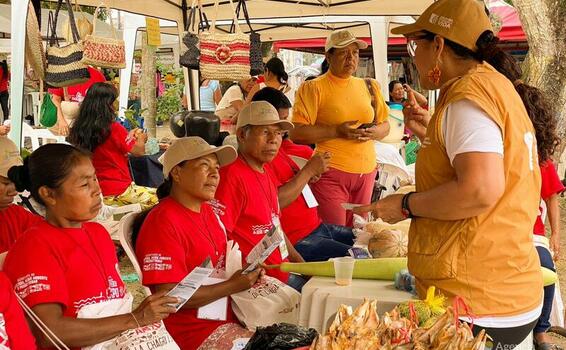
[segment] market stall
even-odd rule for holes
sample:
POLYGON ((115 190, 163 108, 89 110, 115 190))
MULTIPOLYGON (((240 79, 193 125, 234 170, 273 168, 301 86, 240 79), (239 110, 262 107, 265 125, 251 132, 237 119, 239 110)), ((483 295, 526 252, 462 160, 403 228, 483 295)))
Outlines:
MULTIPOLYGON (((386 16, 398 16, 415 15, 421 12, 431 1, 416 1, 404 0, 391 3, 383 0, 363 1, 334 1, 330 3, 315 1, 282 1, 258 0, 249 2, 248 8, 253 19, 252 23, 264 22, 269 24, 278 23, 304 23, 317 22, 328 23, 360 20, 368 22, 368 8, 376 10, 370 19, 371 35, 375 43, 386 43, 389 22, 386 16), (339 19, 332 17, 338 15, 349 17, 339 19), (272 6, 276 3, 277 7, 272 6)), ((10 137, 19 144, 21 140, 21 121, 25 34, 25 21, 12 21, 11 25, 12 39, 11 43, 12 61, 11 101, 13 118, 13 125, 10 137)), ((151 1, 147 0, 133 2, 124 0, 114 0, 107 3, 111 8, 141 15, 154 16, 158 14, 161 19, 178 22, 179 33, 182 33, 187 17, 188 2, 184 0, 151 1)), ((223 2, 219 5, 218 20, 226 20, 231 18, 232 8, 229 2, 223 2)), ((12 4, 11 9, 13 18, 22 17, 18 14, 27 13, 27 1, 19 1, 12 4)), ((192 106, 198 106, 198 91, 195 77, 196 72, 191 72, 193 84, 189 94, 192 98, 192 106)), ((380 69, 376 70, 377 79, 386 77, 386 68, 385 64, 379 64, 380 69)), ((205 10, 211 10, 215 1, 207 0, 202 2, 205 10)), ((380 59, 376 58, 376 62, 386 62, 386 54, 382 51, 379 56, 377 51, 373 51, 380 59)), ((90 0, 81 1, 82 5, 98 6, 99 1, 90 0)), ((290 35, 288 39, 297 38, 296 31, 285 31, 290 35)), ((261 35, 268 35, 269 30, 264 30, 261 35)), ((276 25, 272 30, 278 30, 276 25)))

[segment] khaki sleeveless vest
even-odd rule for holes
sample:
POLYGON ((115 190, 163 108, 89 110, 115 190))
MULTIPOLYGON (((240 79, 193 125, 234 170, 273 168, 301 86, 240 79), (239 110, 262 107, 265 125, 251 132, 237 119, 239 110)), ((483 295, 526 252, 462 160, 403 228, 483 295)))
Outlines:
POLYGON ((499 126, 502 131, 504 144, 504 168, 506 185, 504 195, 492 209, 477 217, 454 221, 444 221, 425 218, 414 219, 410 230, 408 261, 410 272, 416 277, 419 296, 424 297, 428 287, 434 285, 448 297, 461 296, 471 308, 472 312, 479 316, 511 316, 530 311, 540 305, 542 298, 542 278, 539 260, 532 241, 533 226, 538 212, 541 182, 536 145, 535 132, 523 104, 512 83, 488 64, 480 64, 465 75, 447 82, 442 88, 435 112, 428 126, 426 138, 418 155, 416 167, 416 188, 418 192, 424 192, 455 179, 456 174, 446 153, 442 130, 442 118, 448 105, 459 100, 468 99, 480 106, 499 126))

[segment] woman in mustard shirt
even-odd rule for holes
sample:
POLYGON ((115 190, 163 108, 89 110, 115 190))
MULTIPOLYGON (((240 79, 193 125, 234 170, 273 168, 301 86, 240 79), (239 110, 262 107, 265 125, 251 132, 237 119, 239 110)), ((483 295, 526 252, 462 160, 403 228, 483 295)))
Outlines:
POLYGON ((540 91, 520 81, 521 71, 514 58, 499 49, 483 2, 474 0, 439 0, 431 5, 415 23, 394 29, 393 33, 404 34, 408 39, 408 48, 418 70, 422 86, 426 89, 441 89, 432 118, 411 96, 404 110, 406 125, 423 141, 416 162, 416 192, 388 197, 360 210, 372 210, 375 215, 391 223, 412 217, 408 250, 408 267, 415 278, 419 296, 424 297, 428 287, 434 286, 451 299, 459 295, 471 309, 471 313, 462 315, 463 320, 474 323, 474 333, 484 328, 493 340, 492 349, 511 349, 522 342, 534 327, 542 309, 542 278, 538 256, 532 241, 532 230, 538 211, 541 183, 537 154, 535 131, 528 116, 551 112, 540 91))
POLYGON ((330 71, 312 80, 305 82, 298 90, 293 108, 293 121, 295 128, 289 135, 294 142, 304 144, 316 144, 316 153, 330 152, 332 156, 329 171, 323 174, 320 180, 311 186, 319 205, 319 213, 324 223, 350 226, 352 215, 342 208, 341 203, 353 203, 366 204, 370 202, 376 173, 376 159, 373 141, 382 139, 389 134, 388 110, 376 81, 371 81, 372 94, 364 79, 353 77, 359 63, 359 50, 367 47, 366 42, 356 39, 348 30, 339 30, 331 33, 326 42, 325 49, 330 71), (372 103, 372 95, 376 100, 372 103))

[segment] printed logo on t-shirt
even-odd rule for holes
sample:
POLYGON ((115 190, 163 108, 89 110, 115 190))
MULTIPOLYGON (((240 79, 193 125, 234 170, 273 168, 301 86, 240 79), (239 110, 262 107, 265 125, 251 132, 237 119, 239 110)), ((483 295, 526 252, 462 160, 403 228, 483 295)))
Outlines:
POLYGON ((36 275, 35 273, 31 273, 17 279, 14 288, 18 295, 23 299, 27 298, 28 296, 32 294, 51 290, 51 286, 48 282, 48 277, 44 276, 36 275))
POLYGON ((273 227, 273 223, 268 223, 270 224, 260 225, 252 225, 251 230, 252 228, 252 233, 255 235, 263 235, 267 234, 272 227, 273 227))
POLYGON ((212 208, 214 213, 219 216, 223 216, 225 213, 226 206, 217 200, 215 199, 211 199, 213 200, 208 201, 208 203, 211 207, 212 208))
POLYGON ((143 271, 164 271, 171 270, 172 266, 171 262, 172 258, 167 256, 164 256, 158 253, 149 254, 145 255, 143 262, 143 271))
POLYGON ((6 329, 6 323, 4 317, 2 313, 0 313, 0 350, 10 350, 8 337, 6 329))
POLYGON ((85 98, 85 97, 81 92, 77 92, 74 97, 73 99, 75 102, 82 103, 85 98))

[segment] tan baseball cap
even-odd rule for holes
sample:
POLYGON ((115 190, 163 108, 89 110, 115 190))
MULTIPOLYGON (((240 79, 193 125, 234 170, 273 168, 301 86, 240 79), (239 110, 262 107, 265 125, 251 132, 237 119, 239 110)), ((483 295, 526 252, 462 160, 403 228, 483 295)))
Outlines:
POLYGON ((488 30, 494 31, 488 16, 485 11, 485 5, 483 1, 477 0, 440 0, 435 2, 424 11, 415 23, 397 27, 390 31, 394 34, 401 34, 406 36, 421 31, 427 31, 436 34, 465 47, 475 52, 478 50, 476 42, 482 33, 488 30))
POLYGON ((15 143, 5 136, 0 136, 0 175, 7 178, 9 169, 14 166, 18 166, 23 164, 22 158, 21 158, 19 150, 15 143))
POLYGON ((365 41, 357 39, 350 31, 346 30, 338 30, 330 33, 326 40, 325 47, 325 52, 327 52, 332 48, 343 48, 348 46, 353 43, 356 43, 360 49, 364 49, 368 47, 368 45, 365 41))
POLYGON ((237 129, 247 125, 254 125, 258 126, 263 125, 273 125, 277 124, 284 130, 289 130, 294 128, 294 125, 290 122, 286 120, 281 120, 277 111, 268 101, 253 101, 242 109, 238 117, 237 125, 237 129))
POLYGON ((225 146, 217 147, 210 145, 202 138, 196 136, 186 137, 175 140, 172 144, 158 160, 163 164, 163 173, 165 178, 168 178, 170 173, 173 168, 183 161, 196 159, 214 153, 217 157, 221 167, 229 164, 236 160, 237 156, 237 152, 235 148, 231 146, 225 146))

